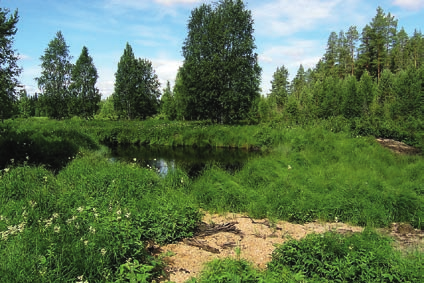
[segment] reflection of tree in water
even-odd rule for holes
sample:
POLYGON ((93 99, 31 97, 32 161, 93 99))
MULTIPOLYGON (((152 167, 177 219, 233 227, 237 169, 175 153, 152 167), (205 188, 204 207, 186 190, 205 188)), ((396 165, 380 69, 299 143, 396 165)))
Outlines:
POLYGON ((257 152, 249 152, 248 150, 240 149, 216 148, 169 147, 136 146, 132 145, 121 145, 112 149, 112 157, 125 161, 131 162, 136 158, 138 164, 141 166, 156 168, 160 174, 166 174, 171 169, 175 167, 185 170, 190 177, 198 177, 204 169, 215 166, 223 169, 232 174, 241 168, 247 160, 260 154, 257 152))

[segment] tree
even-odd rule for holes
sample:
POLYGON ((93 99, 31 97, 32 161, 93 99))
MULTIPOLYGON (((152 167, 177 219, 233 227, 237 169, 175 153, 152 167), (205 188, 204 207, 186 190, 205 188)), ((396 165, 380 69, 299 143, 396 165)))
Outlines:
POLYGON ((166 118, 170 120, 174 120, 176 117, 175 101, 174 96, 171 90, 170 83, 168 80, 167 83, 166 87, 163 91, 163 95, 161 97, 161 113, 166 116, 166 118))
POLYGON ((0 8, 0 114, 2 122, 13 113, 13 105, 16 100, 17 91, 16 89, 19 83, 17 78, 22 70, 17 66, 18 56, 12 46, 14 42, 14 35, 16 34, 17 30, 16 26, 19 19, 17 9, 12 15, 8 16, 10 11, 7 9, 0 8))
POLYGON ((183 46, 184 63, 182 68, 181 79, 184 86, 187 105, 186 119, 210 119, 217 122, 231 123, 246 118, 251 107, 259 96, 260 75, 261 71, 257 61, 257 55, 254 51, 256 47, 254 43, 253 30, 253 19, 250 11, 246 9, 242 0, 221 0, 213 6, 209 4, 203 4, 192 11, 188 26, 188 35, 183 46))
POLYGON ((27 91, 24 89, 20 91, 19 96, 19 100, 18 104, 19 112, 20 117, 27 118, 31 116, 31 102, 27 94, 27 91))
POLYGON ((355 61, 356 45, 359 38, 359 34, 357 30, 356 26, 351 26, 346 34, 346 44, 349 51, 348 63, 350 66, 350 73, 353 77, 354 73, 355 65, 355 61))
POLYGON ((273 75, 273 79, 271 82, 271 89, 270 98, 274 98, 276 102, 278 107, 281 108, 286 105, 289 92, 289 83, 288 79, 289 75, 288 71, 285 67, 284 64, 281 68, 277 66, 277 70, 276 70, 273 75))
POLYGON ((71 76, 71 83, 69 87, 70 93, 72 99, 70 105, 69 110, 71 114, 84 117, 85 118, 93 118, 98 109, 101 98, 99 91, 95 86, 98 78, 97 70, 94 65, 93 60, 88 53, 88 49, 84 46, 80 55, 75 65, 72 69, 71 76))
POLYGON ((42 99, 47 116, 52 118, 59 119, 69 116, 68 105, 70 101, 69 86, 71 82, 71 75, 72 65, 70 61, 72 58, 69 54, 69 47, 66 43, 61 31, 58 31, 55 38, 49 43, 44 55, 40 57, 42 70, 40 77, 36 78, 39 88, 43 94, 43 99, 42 99))
POLYGON ((159 103, 160 89, 159 91, 160 84, 158 78, 153 69, 152 64, 148 59, 136 59, 132 50, 132 47, 127 43, 125 50, 118 64, 118 69, 115 75, 115 90, 113 96, 114 107, 119 116, 125 116, 129 119, 139 118, 144 119, 157 113, 159 103))
POLYGON ((296 100, 299 101, 301 100, 301 96, 304 88, 305 88, 307 83, 306 78, 306 74, 304 68, 302 64, 300 64, 299 68, 295 77, 292 82, 291 86, 292 86, 291 94, 295 96, 296 100))
POLYGON ((364 28, 362 35, 362 43, 360 48, 362 61, 362 67, 369 72, 371 76, 379 81, 383 68, 390 68, 390 57, 389 55, 394 44, 397 31, 397 20, 389 13, 386 15, 381 7, 377 7, 377 15, 373 18, 371 23, 364 28))

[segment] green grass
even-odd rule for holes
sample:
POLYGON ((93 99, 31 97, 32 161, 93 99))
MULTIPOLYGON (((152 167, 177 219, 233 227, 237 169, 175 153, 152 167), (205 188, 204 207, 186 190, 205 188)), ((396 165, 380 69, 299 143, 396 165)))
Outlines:
MULTIPOLYGON (((407 222, 420 229, 424 229, 424 161, 422 156, 399 156, 382 147, 371 137, 356 137, 342 121, 300 127, 277 124, 250 126, 209 125, 202 123, 156 121, 100 121, 31 119, 8 121, 0 127, 0 233, 0 273, 4 282, 75 282, 81 276, 90 282, 126 282, 132 280, 148 282, 162 275, 164 262, 159 258, 152 257, 146 248, 148 242, 167 243, 193 235, 201 218, 201 209, 213 212, 242 212, 254 217, 267 217, 301 223, 317 220, 332 221, 336 220, 369 227, 387 227, 393 222, 407 222), (179 168, 162 178, 154 171, 134 163, 111 162, 105 156, 107 149, 100 144, 104 142, 183 146, 231 147, 258 148, 268 152, 264 155, 251 159, 240 171, 230 174, 211 164, 198 178, 192 180, 179 168)), ((422 252, 402 256, 392 249, 387 239, 369 232, 349 237, 329 234, 311 236, 301 241, 291 241, 276 250, 267 272, 256 270, 247 262, 240 260, 215 261, 209 264, 202 275, 192 282, 340 282, 396 282, 397 278, 419 283, 422 278, 422 252), (326 256, 321 263, 312 261, 316 256, 326 256), (301 264, 310 259, 312 263, 301 264)))

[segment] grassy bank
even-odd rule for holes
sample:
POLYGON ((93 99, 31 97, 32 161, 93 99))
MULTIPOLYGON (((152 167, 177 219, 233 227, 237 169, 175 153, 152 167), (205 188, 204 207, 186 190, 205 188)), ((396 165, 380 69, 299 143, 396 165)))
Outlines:
MULTIPOLYGON (((151 256, 147 248, 151 242, 168 243, 193 235, 201 218, 201 209, 213 212, 242 212, 254 217, 286 220, 301 223, 315 220, 340 221, 371 227, 387 227, 393 222, 406 222, 420 229, 424 228, 424 163, 423 156, 401 156, 381 147, 372 137, 354 137, 352 132, 344 130, 344 124, 334 128, 335 123, 295 128, 282 125, 235 126, 209 125, 198 123, 152 121, 140 122, 67 120, 61 122, 42 119, 8 121, 1 127, 0 218, 0 274, 5 282, 52 282, 56 281, 127 282, 131 279, 148 282, 163 275, 163 261, 151 256), (186 173, 178 169, 163 177, 158 176, 154 170, 131 163, 110 162, 104 155, 100 142, 151 144, 182 146, 227 146, 265 149, 270 153, 251 160, 238 172, 230 174, 212 165, 194 180, 189 179, 186 173)), ((406 257, 394 251, 387 239, 367 230, 364 234, 348 237, 331 234, 310 236, 303 241, 291 241, 276 250, 267 272, 258 271, 242 260, 215 261, 210 264, 197 282, 327 282, 323 278, 332 281, 366 282, 375 281, 397 282, 404 280, 418 283, 422 278, 422 253, 411 254, 406 257)))

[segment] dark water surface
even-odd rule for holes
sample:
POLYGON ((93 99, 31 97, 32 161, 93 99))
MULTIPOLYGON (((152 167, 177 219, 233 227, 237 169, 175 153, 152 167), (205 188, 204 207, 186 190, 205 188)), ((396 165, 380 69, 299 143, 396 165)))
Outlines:
POLYGON ((120 145, 111 149, 111 159, 129 162, 135 162, 141 166, 154 168, 162 175, 166 175, 168 171, 177 167, 186 171, 190 177, 197 177, 207 165, 213 164, 225 170, 231 174, 242 168, 245 163, 251 158, 258 157, 261 153, 256 151, 250 151, 243 149, 215 148, 170 147, 135 146, 133 145, 120 145))

